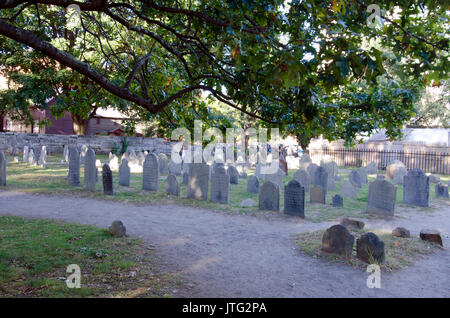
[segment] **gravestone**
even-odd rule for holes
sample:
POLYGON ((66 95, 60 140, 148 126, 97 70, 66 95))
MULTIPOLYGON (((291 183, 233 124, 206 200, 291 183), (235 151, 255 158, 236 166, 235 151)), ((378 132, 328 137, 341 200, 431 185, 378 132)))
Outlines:
POLYGON ((229 176, 230 177, 229 180, 231 184, 238 184, 239 182, 239 173, 237 169, 234 166, 230 165, 227 170, 226 172, 229 176))
POLYGON ((429 182, 432 183, 439 183, 440 181, 440 176, 435 174, 431 174, 427 177, 429 177, 429 182))
POLYGON ((370 162, 370 163, 366 165, 365 169, 368 175, 369 174, 377 174, 378 170, 378 168, 377 164, 373 161, 370 162))
POLYGON ((34 156, 33 161, 33 165, 38 165, 40 154, 41 146, 39 145, 35 145, 33 148, 33 152, 34 156))
POLYGON ((286 214, 299 216, 303 218, 306 216, 304 214, 305 210, 305 189, 299 182, 295 180, 291 180, 284 188, 284 213, 286 214))
POLYGON ((174 175, 179 176, 181 175, 182 165, 180 161, 180 163, 176 163, 170 159, 168 168, 169 174, 176 174, 174 175))
POLYGON ((258 204, 260 210, 264 210, 279 211, 280 191, 278 185, 270 181, 265 181, 260 188, 258 198, 258 204))
POLYGON ((160 175, 164 176, 169 174, 168 166, 168 160, 167 156, 163 153, 162 153, 158 154, 159 169, 160 175))
POLYGON ((245 199, 241 202, 240 207, 253 207, 255 203, 253 199, 248 198, 246 199, 245 199))
POLYGON ((254 175, 248 179, 247 186, 247 192, 250 193, 259 193, 259 179, 254 175))
POLYGON ((224 204, 228 204, 229 200, 230 182, 231 176, 226 172, 224 167, 219 166, 212 172, 211 179, 211 188, 210 199, 212 202, 216 202, 224 204))
POLYGON ((385 175, 378 174, 376 177, 376 180, 385 180, 386 179, 385 175))
POLYGON ((189 168, 189 174, 187 188, 187 198, 194 199, 207 200, 208 196, 209 178, 209 174, 210 166, 204 163, 192 163, 189 168))
POLYGON ((427 241, 438 244, 441 246, 443 246, 442 238, 441 235, 440 231, 432 229, 422 229, 419 235, 421 239, 427 241))
POLYGON ((389 179, 393 179, 394 177, 394 172, 400 167, 402 167, 406 169, 406 167, 401 161, 397 160, 392 160, 386 167, 386 178, 389 179))
POLYGON ((403 185, 403 179, 407 174, 407 170, 405 167, 399 166, 396 170, 395 168, 393 179, 394 184, 399 185, 403 185))
POLYGON ((143 166, 143 182, 142 189, 150 191, 158 191, 159 187, 159 169, 158 158, 154 153, 149 153, 145 158, 143 166))
POLYGON ((309 164, 307 168, 307 172, 309 173, 310 179, 310 180, 314 182, 315 173, 317 169, 319 166, 313 163, 309 164))
POLYGON ((360 175, 361 179, 361 183, 367 184, 368 182, 367 172, 364 167, 360 167, 357 171, 360 175))
POLYGON ((129 187, 130 185, 130 168, 128 164, 128 160, 126 159, 122 159, 121 166, 120 164, 118 176, 119 178, 119 185, 129 187))
POLYGON ((28 146, 24 146, 23 153, 23 162, 28 162, 28 158, 29 148, 28 146))
POLYGON ((40 154, 38 164, 39 166, 44 167, 46 166, 47 153, 47 149, 46 146, 42 146, 40 152, 40 154))
POLYGON ((63 154, 62 162, 68 162, 69 160, 69 147, 68 145, 64 145, 63 154))
POLYGON ((96 164, 96 157, 95 153, 93 149, 89 148, 86 153, 85 155, 84 174, 84 186, 87 190, 94 191, 95 191, 95 188, 97 180, 97 176, 98 170, 96 164))
POLYGON ((318 167, 315 172, 313 182, 315 187, 316 186, 320 186, 323 190, 325 198, 326 196, 328 187, 329 177, 328 179, 328 174, 325 168, 323 167, 318 167))
POLYGON ((125 237, 127 236, 126 232, 126 228, 120 220, 115 220, 108 229, 108 233, 113 236, 116 237, 125 237))
POLYGON ((304 170, 297 170, 294 174, 293 179, 300 183, 301 186, 304 187, 305 193, 309 192, 310 186, 310 178, 308 173, 304 170))
POLYGON ((403 227, 396 227, 396 228, 392 230, 392 235, 397 237, 408 238, 410 237, 410 231, 403 227))
POLYGON ((107 195, 112 195, 114 194, 113 187, 113 179, 112 172, 108 164, 105 163, 103 166, 102 171, 103 191, 104 194, 107 195))
POLYGON ((299 162, 299 169, 302 170, 307 170, 308 166, 313 162, 308 154, 304 154, 300 157, 299 162))
POLYGON ((350 172, 349 176, 349 180, 355 188, 356 187, 361 188, 362 186, 362 182, 360 173, 357 172, 359 171, 354 170, 350 172))
POLYGON ((386 180, 375 180, 369 184, 368 201, 366 211, 368 213, 380 215, 385 216, 393 216, 395 207, 396 195, 397 189, 393 184, 386 180))
POLYGON ((34 150, 31 148, 28 153, 28 164, 33 165, 37 164, 36 163, 35 159, 34 150))
POLYGON ((285 176, 284 172, 280 169, 278 168, 276 173, 270 174, 265 174, 264 177, 265 182, 268 181, 275 183, 278 187, 281 192, 281 188, 283 185, 283 180, 285 176))
POLYGON ((435 194, 436 198, 449 198, 448 185, 446 185, 441 182, 435 185, 435 194))
POLYGON ((0 186, 6 186, 6 176, 7 178, 6 172, 6 168, 7 162, 5 154, 3 151, 0 151, 0 186))
POLYGON ((320 186, 315 186, 310 189, 310 203, 316 203, 325 204, 326 202, 326 195, 324 189, 320 186))
POLYGON ((88 147, 84 144, 83 144, 80 149, 80 164, 83 165, 85 164, 85 160, 86 154, 88 150, 88 147))
POLYGON ((332 206, 335 207, 343 207, 343 197, 337 194, 333 196, 332 201, 332 206))
POLYGON ((324 234, 322 238, 322 251, 346 256, 346 257, 351 256, 353 248, 354 240, 354 236, 350 234, 350 233, 346 227, 340 224, 337 224, 327 229, 324 234))
POLYGON ((404 204, 427 207, 429 206, 429 179, 421 169, 415 168, 408 172, 406 176, 404 176, 403 201, 404 204))
POLYGON ((112 154, 110 153, 108 166, 109 166, 110 169, 115 171, 118 170, 119 166, 119 161, 118 157, 114 154, 112 154))
POLYGON ((70 146, 69 149, 69 163, 68 180, 68 184, 71 186, 79 186, 80 184, 80 164, 79 155, 78 151, 75 146, 70 146))
POLYGON ((183 184, 187 184, 188 183, 189 175, 189 171, 183 171, 182 179, 183 184))
POLYGON ((166 193, 169 195, 180 196, 180 186, 178 181, 175 175, 173 174, 169 174, 166 180, 166 193))
POLYGON ((352 199, 357 198, 358 194, 358 188, 353 185, 349 180, 346 180, 341 183, 341 197, 354 198, 352 199))
POLYGON ((370 264, 375 262, 383 264, 385 261, 385 246, 384 242, 379 239, 377 235, 371 232, 367 232, 369 233, 364 233, 361 237, 357 239, 356 244, 357 258, 365 262, 370 264))

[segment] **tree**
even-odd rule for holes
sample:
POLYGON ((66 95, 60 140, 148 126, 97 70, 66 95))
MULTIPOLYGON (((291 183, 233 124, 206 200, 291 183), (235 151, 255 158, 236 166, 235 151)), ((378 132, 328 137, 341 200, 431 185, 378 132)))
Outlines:
POLYGON ((344 138, 351 142, 358 133, 368 133, 377 128, 385 128, 391 137, 398 135, 402 124, 412 117, 413 91, 396 87, 386 69, 386 57, 383 52, 391 52, 396 60, 402 60, 402 77, 406 80, 414 79, 419 86, 431 81, 447 77, 448 61, 448 39, 445 35, 448 28, 448 7, 445 1, 380 1, 382 27, 372 28, 366 24, 373 14, 367 11, 370 1, 351 0, 277 1, 161 1, 139 0, 123 2, 100 0, 85 1, 57 0, 33 1, 9 0, 0 3, 0 34, 29 46, 81 74, 113 95, 134 103, 133 111, 146 111, 150 116, 190 114, 191 102, 198 90, 208 91, 218 100, 266 125, 276 126, 303 139, 322 133, 328 138, 344 138), (60 35, 52 36, 44 31, 51 28, 54 22, 59 29, 61 21, 38 19, 42 10, 52 10, 60 15, 68 5, 77 5, 80 11, 80 33, 74 34, 75 52, 57 44, 60 35), (372 39, 382 45, 383 51, 371 45, 363 45, 372 39), (40 23, 28 25, 29 16, 40 23), (381 86, 382 80, 392 84, 381 86), (91 55, 85 52, 98 52, 91 55))

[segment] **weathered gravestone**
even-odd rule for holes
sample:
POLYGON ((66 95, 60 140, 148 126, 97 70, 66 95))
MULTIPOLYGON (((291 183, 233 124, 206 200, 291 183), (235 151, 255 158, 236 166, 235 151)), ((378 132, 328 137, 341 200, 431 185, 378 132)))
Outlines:
POLYGON ((125 237, 127 236, 126 232, 126 228, 120 220, 115 220, 108 229, 109 234, 115 237, 125 237))
POLYGON ((361 179, 361 183, 367 184, 368 182, 367 172, 365 168, 364 167, 360 167, 357 171, 360 175, 361 179))
POLYGON ((209 178, 209 172, 210 166, 204 163, 192 163, 189 168, 189 174, 187 188, 187 198, 205 200, 207 200, 208 196, 209 178))
POLYGON ((312 163, 307 166, 307 172, 309 173, 310 179, 311 181, 312 179, 312 183, 313 181, 314 183, 315 173, 319 166, 313 163, 312 163))
POLYGON ((181 175, 182 165, 182 163, 175 163, 172 159, 169 161, 169 165, 168 168, 169 174, 174 174, 178 176, 181 175))
POLYGON ((393 180, 394 184, 399 185, 403 185, 403 179, 407 174, 407 170, 405 167, 399 166, 394 172, 393 180))
POLYGON ((173 174, 169 174, 166 180, 166 193, 169 195, 180 196, 180 186, 178 181, 175 175, 173 174))
POLYGON ((119 167, 119 171, 118 175, 119 179, 119 185, 129 187, 130 185, 130 168, 128 164, 128 160, 126 159, 122 159, 121 165, 119 167))
POLYGON ((337 194, 333 196, 332 201, 332 206, 335 207, 343 207, 343 197, 337 194))
POLYGON ((362 183, 361 176, 359 172, 355 170, 354 170, 350 172, 349 176, 349 180, 355 188, 356 187, 360 188, 362 187, 362 183))
POLYGON ((34 150, 31 148, 28 153, 28 164, 33 165, 37 164, 36 163, 35 159, 34 150))
POLYGON ((108 165, 110 169, 115 171, 118 170, 119 166, 119 160, 117 156, 117 155, 110 153, 109 157, 109 161, 108 165))
POLYGON ((294 174, 293 179, 300 183, 303 188, 304 186, 305 192, 305 193, 309 192, 310 188, 310 178, 308 173, 304 170, 297 170, 294 174))
POLYGON ((229 180, 231 184, 238 184, 239 182, 239 173, 235 166, 230 165, 227 170, 226 172, 229 176, 230 177, 229 180))
POLYGON ((69 160, 69 147, 68 145, 64 145, 63 154, 62 163, 64 162, 68 162, 69 160))
POLYGON ((442 238, 441 235, 440 231, 432 229, 422 229, 419 235, 421 239, 427 241, 435 243, 441 245, 439 246, 443 246, 442 238))
POLYGON ((435 194, 436 198, 449 198, 449 196, 448 185, 446 185, 441 182, 435 185, 435 194))
POLYGON ((313 182, 315 187, 320 186, 323 190, 325 198, 326 196, 329 182, 328 173, 324 167, 318 167, 315 172, 313 182))
POLYGON ((402 167, 406 169, 406 167, 401 161, 397 160, 392 160, 386 167, 386 175, 387 179, 393 179, 394 177, 394 172, 400 167, 402 167))
POLYGON ((341 193, 342 197, 353 198, 357 198, 358 194, 358 188, 353 185, 349 180, 346 180, 342 182, 341 187, 341 193))
POLYGON ((80 149, 80 164, 83 165, 85 164, 85 160, 86 154, 88 150, 88 147, 84 144, 83 144, 80 149))
POLYGON ((84 163, 85 161, 84 168, 84 186, 87 190, 94 191, 95 191, 98 170, 96 164, 96 157, 95 153, 93 149, 89 148, 86 153, 84 163))
POLYGON ((259 193, 259 179, 254 175, 248 179, 247 186, 247 192, 250 193, 259 193))
POLYGON ((105 163, 103 166, 102 171, 103 191, 104 194, 107 195, 112 195, 114 194, 113 189, 113 179, 112 172, 108 164, 105 163))
POLYGON ((351 255, 352 253, 354 241, 354 236, 350 234, 347 228, 343 225, 337 224, 327 229, 324 234, 322 240, 322 251, 329 253, 335 253, 333 254, 343 255, 347 257, 351 255))
POLYGON ((24 146, 23 153, 23 162, 28 162, 28 158, 29 148, 28 146, 24 146))
POLYGON ((263 185, 260 188, 258 198, 259 209, 264 210, 279 211, 280 191, 278 185, 270 181, 264 181, 263 185))
POLYGON ((371 264, 375 262, 383 264, 385 261, 385 247, 384 242, 379 239, 377 235, 371 232, 363 234, 360 238, 357 239, 356 244, 357 258, 367 263, 371 264))
POLYGON ((310 203, 316 203, 325 204, 326 202, 326 195, 324 189, 320 186, 315 186, 310 189, 310 203))
POLYGON ((45 168, 46 164, 47 154, 47 150, 46 146, 42 146, 40 151, 39 162, 38 160, 38 165, 45 168))
POLYGON ((285 173, 280 169, 278 167, 276 173, 269 174, 265 174, 264 177, 265 182, 268 181, 272 182, 277 185, 280 191, 281 191, 281 187, 283 186, 283 180, 285 176, 285 173))
POLYGON ((6 157, 3 151, 0 151, 0 186, 6 186, 6 176, 7 178, 6 171, 6 166, 7 164, 6 157))
POLYGON ((68 180, 68 184, 71 186, 79 186, 80 184, 80 164, 79 155, 78 151, 75 146, 70 146, 69 149, 69 163, 68 180))
POLYGON ((212 202, 216 202, 226 204, 228 204, 229 200, 230 182, 231 176, 226 172, 224 167, 219 166, 212 172, 211 179, 211 188, 210 199, 212 202))
POLYGON ((378 168, 377 164, 373 161, 370 162, 370 163, 366 165, 365 169, 368 175, 369 174, 377 174, 378 170, 378 168))
POLYGON ((305 189, 300 183, 295 180, 291 180, 284 188, 284 213, 286 214, 299 216, 303 218, 305 217, 304 212, 305 214, 305 189))
POLYGON ((33 160, 33 165, 38 165, 40 154, 41 146, 39 145, 34 145, 33 150, 34 157, 33 160))
POLYGON ((161 154, 158 154, 159 168, 160 175, 165 176, 166 174, 167 176, 169 172, 168 165, 168 160, 167 156, 163 153, 159 153, 161 154))
POLYGON ((143 182, 142 189, 150 191, 158 191, 159 187, 159 169, 158 158, 154 153, 149 153, 145 158, 143 166, 143 182))
POLYGON ((386 179, 385 175, 378 174, 376 177, 376 180, 385 180, 386 179))
POLYGON ((368 201, 366 211, 368 213, 380 215, 385 216, 393 216, 395 207, 396 195, 397 188, 391 183, 385 180, 375 180, 369 184, 368 201))
POLYGON ((403 193, 403 203, 411 205, 418 206, 429 207, 429 179, 421 169, 416 168, 411 170, 404 177, 403 186, 404 184, 403 193))
POLYGON ((308 154, 304 154, 300 157, 299 164, 299 169, 302 170, 307 170, 308 166, 312 163, 312 161, 308 154))

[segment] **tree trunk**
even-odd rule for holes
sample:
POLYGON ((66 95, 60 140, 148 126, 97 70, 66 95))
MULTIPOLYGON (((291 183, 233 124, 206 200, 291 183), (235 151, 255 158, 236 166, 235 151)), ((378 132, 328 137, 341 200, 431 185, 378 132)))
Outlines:
POLYGON ((70 114, 71 118, 73 122, 73 129, 75 134, 78 135, 87 135, 88 132, 89 118, 84 118, 78 115, 72 114, 70 114))
POLYGON ((0 132, 4 132, 5 131, 4 124, 4 115, 2 114, 0 114, 0 132))
POLYGON ((297 140, 301 147, 303 151, 303 152, 307 152, 306 151, 311 139, 311 137, 306 134, 301 134, 303 133, 296 135, 297 139, 297 140))

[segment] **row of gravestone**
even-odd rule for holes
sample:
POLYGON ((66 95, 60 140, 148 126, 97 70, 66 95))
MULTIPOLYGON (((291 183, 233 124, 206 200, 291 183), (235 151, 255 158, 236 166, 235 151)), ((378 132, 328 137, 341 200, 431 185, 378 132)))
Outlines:
POLYGON ((25 146, 24 145, 22 161, 33 165, 38 165, 42 167, 45 167, 47 162, 47 149, 45 145, 41 146, 37 146, 33 147, 29 146, 25 146))

